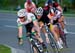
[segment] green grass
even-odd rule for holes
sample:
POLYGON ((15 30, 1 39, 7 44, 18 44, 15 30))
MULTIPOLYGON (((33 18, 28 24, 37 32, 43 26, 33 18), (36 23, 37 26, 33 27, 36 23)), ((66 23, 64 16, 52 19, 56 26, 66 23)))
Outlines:
POLYGON ((75 14, 64 14, 64 16, 69 17, 74 17, 75 19, 75 14))
POLYGON ((11 49, 9 47, 2 45, 0 45, 0 53, 11 53, 11 49))

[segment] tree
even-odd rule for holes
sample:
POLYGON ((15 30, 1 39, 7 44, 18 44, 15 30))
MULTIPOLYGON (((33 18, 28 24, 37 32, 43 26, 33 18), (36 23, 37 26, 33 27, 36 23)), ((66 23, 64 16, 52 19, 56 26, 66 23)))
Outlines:
POLYGON ((75 8, 75 0, 72 0, 72 7, 75 8))

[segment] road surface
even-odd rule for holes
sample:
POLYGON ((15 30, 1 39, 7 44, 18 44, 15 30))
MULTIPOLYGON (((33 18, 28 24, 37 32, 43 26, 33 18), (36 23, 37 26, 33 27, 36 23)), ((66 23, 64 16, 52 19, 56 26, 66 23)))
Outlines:
MULTIPOLYGON (((9 46, 15 49, 12 50, 16 51, 13 53, 30 53, 30 45, 27 39, 24 39, 24 45, 20 46, 18 45, 17 34, 17 22, 16 24, 17 15, 12 13, 0 13, 0 44, 8 45, 9 46)), ((65 17, 66 19, 67 24, 66 27, 68 31, 67 40, 69 48, 63 50, 62 53, 75 53, 75 17, 65 17)), ((26 35, 26 34, 25 33, 25 35, 26 35)))

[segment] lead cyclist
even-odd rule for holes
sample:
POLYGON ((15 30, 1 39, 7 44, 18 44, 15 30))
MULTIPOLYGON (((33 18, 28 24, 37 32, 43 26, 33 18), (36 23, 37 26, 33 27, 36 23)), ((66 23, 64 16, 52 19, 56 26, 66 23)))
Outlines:
POLYGON ((46 46, 43 41, 40 35, 40 30, 37 19, 36 18, 34 14, 26 12, 26 10, 24 9, 22 9, 17 12, 18 17, 17 21, 18 27, 18 40, 20 45, 23 44, 23 26, 27 27, 26 28, 26 33, 29 34, 27 33, 31 33, 35 32, 35 29, 37 31, 37 35, 35 35, 36 39, 41 43, 39 44, 43 44, 42 45, 45 50, 46 46))

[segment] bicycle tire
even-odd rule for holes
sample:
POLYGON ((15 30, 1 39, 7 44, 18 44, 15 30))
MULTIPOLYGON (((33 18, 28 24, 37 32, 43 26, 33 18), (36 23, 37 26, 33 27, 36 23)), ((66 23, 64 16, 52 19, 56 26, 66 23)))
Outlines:
POLYGON ((61 38, 63 42, 65 47, 68 48, 67 42, 66 39, 66 35, 63 30, 63 28, 62 30, 60 24, 57 24, 59 29, 60 37, 61 38))
POLYGON ((66 39, 66 35, 64 34, 59 36, 61 37, 59 38, 61 38, 63 42, 65 47, 68 48, 68 47, 66 39))
POLYGON ((43 50, 43 46, 41 44, 39 48, 35 43, 34 45, 35 41, 33 41, 32 46, 33 52, 35 50, 33 48, 35 48, 37 52, 38 53, 49 53, 47 49, 46 50, 46 51, 43 50))
POLYGON ((36 53, 39 53, 36 47, 33 47, 33 46, 31 48, 32 49, 31 51, 33 52, 30 52, 30 53, 35 53, 35 50, 36 50, 36 53), (34 49, 36 49, 34 50, 34 49))
POLYGON ((34 47, 36 49, 37 53, 43 53, 43 49, 41 52, 40 50, 35 43, 35 41, 31 41, 32 47, 31 46, 33 53, 34 53, 34 47))

